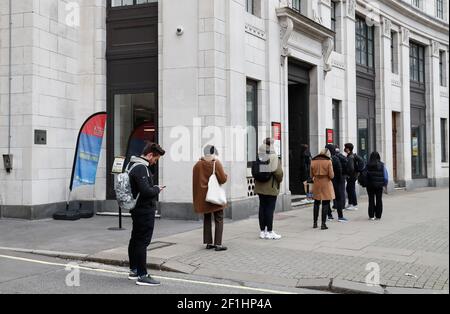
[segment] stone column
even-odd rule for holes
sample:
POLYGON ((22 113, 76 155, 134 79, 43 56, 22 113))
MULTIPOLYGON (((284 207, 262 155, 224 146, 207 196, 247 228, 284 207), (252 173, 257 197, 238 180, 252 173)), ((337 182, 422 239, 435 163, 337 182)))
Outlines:
POLYGON ((410 52, 409 41, 410 33, 409 29, 402 27, 400 36, 401 36, 399 60, 399 71, 402 89, 401 90, 401 111, 399 130, 401 133, 401 140, 399 144, 398 159, 400 161, 398 167, 398 175, 400 183, 404 184, 406 188, 410 188, 412 181, 411 141, 411 122, 410 99, 410 63, 409 56, 410 52))
POLYGON ((347 142, 351 142, 357 145, 357 115, 356 92, 356 75, 355 52, 355 0, 345 0, 345 15, 343 18, 343 39, 342 52, 345 56, 344 60, 346 65, 345 79, 346 83, 345 97, 343 100, 343 106, 342 110, 343 116, 342 135, 343 141, 342 145, 347 142))

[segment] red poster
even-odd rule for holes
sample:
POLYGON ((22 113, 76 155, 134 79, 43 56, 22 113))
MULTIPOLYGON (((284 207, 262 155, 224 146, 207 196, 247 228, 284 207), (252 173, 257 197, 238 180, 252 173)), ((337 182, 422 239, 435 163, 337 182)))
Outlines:
POLYGON ((333 144, 334 142, 334 130, 332 129, 327 129, 326 132, 326 140, 327 144, 333 144))
POLYGON ((281 140, 282 136, 281 123, 277 122, 272 122, 272 134, 274 141, 274 145, 275 151, 280 158, 281 158, 281 140))

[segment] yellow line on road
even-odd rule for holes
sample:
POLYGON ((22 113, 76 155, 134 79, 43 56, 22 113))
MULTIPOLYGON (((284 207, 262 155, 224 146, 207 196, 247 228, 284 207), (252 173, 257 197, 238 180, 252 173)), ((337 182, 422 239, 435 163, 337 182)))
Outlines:
MULTIPOLYGON (((235 289, 266 293, 273 294, 295 294, 291 292, 274 290, 248 287, 217 283, 207 282, 177 278, 158 276, 151 276, 153 277, 162 280, 181 282, 195 284, 235 289)), ((32 263, 51 266, 65 267, 69 267, 72 269, 77 269, 97 272, 101 273, 105 273, 121 275, 128 275, 128 272, 122 272, 81 266, 75 265, 72 263, 65 264, 61 263, 48 262, 37 260, 5 255, 0 255, 0 258, 32 263)))

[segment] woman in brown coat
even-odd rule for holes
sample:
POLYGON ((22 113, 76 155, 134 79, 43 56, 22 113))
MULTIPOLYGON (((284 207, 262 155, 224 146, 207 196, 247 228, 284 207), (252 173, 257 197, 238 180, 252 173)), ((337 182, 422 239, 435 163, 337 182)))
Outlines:
POLYGON ((334 173, 331 158, 331 152, 327 149, 323 149, 320 154, 312 159, 311 166, 311 176, 313 180, 313 196, 315 201, 314 206, 314 228, 317 228, 317 221, 318 221, 320 205, 322 204, 322 224, 321 229, 324 230, 328 229, 326 222, 328 212, 330 208, 330 203, 335 197, 334 189, 332 184, 332 180, 334 177, 334 173))
POLYGON ((227 249, 226 247, 222 246, 222 241, 224 218, 224 210, 228 205, 221 206, 206 202, 206 195, 207 195, 209 179, 213 172, 214 164, 216 162, 216 174, 219 184, 225 184, 227 181, 227 176, 220 161, 217 159, 218 153, 214 146, 209 145, 204 149, 205 156, 198 161, 193 170, 193 201, 195 212, 199 214, 204 214, 204 243, 207 249, 214 249, 217 251, 223 251, 227 249), (214 214, 215 228, 215 237, 213 242, 211 221, 214 214))

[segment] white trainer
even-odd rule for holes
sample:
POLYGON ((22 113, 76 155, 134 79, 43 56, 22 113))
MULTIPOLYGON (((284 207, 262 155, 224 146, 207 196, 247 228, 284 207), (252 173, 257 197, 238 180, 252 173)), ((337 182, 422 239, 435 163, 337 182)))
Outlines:
POLYGON ((268 232, 266 238, 266 239, 277 240, 281 239, 282 238, 281 235, 279 235, 272 231, 273 232, 268 232))
POLYGON ((265 231, 261 231, 260 234, 260 239, 266 239, 267 235, 267 232, 265 231))

